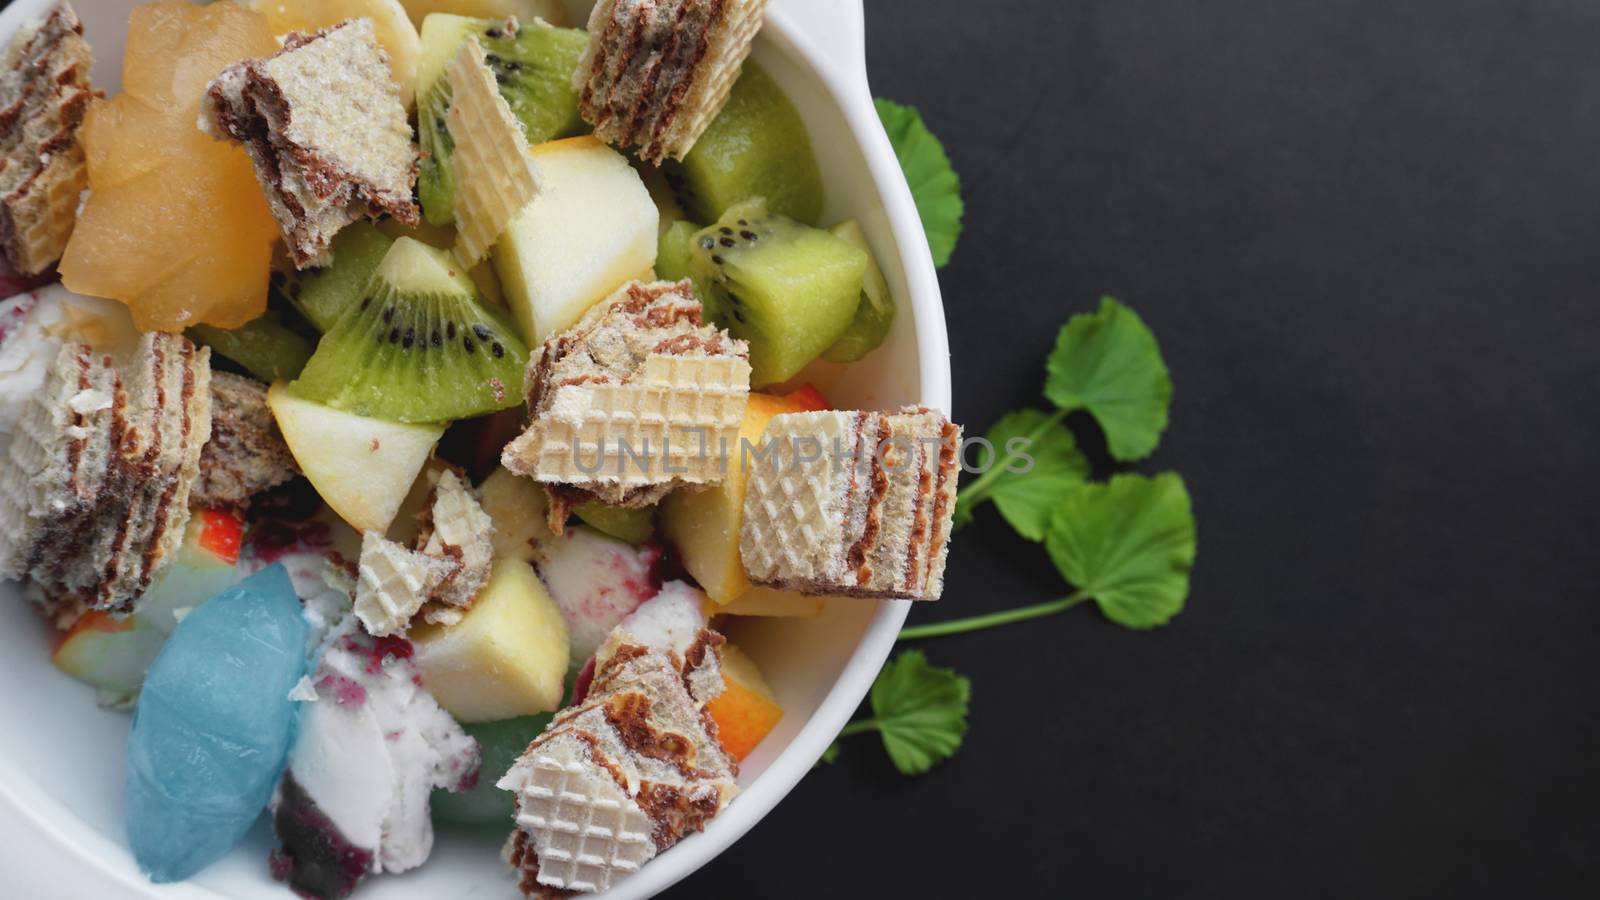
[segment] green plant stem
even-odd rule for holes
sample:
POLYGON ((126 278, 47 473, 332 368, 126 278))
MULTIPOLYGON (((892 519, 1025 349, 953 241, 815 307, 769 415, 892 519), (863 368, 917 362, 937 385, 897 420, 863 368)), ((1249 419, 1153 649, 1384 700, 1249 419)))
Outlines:
MULTIPOLYGON (((994 463, 975 480, 958 490, 957 499, 957 506, 962 507, 964 502, 968 510, 988 499, 985 492, 990 484, 1001 475, 1014 457, 1004 452, 1004 448, 996 448, 994 463)), ((1064 420, 1069 413, 1067 409, 1058 409, 1025 436, 1030 445, 1039 439, 1044 433, 1064 420)))
POLYGON ((838 738, 842 738, 875 730, 879 727, 876 719, 869 718, 851 722, 844 727, 838 734, 838 738))
POLYGON ((1064 598, 991 614, 906 628, 900 632, 898 640, 904 641, 943 636, 979 630, 1001 625, 1052 615, 1069 609, 1088 599, 1089 595, 1081 590, 1064 598))

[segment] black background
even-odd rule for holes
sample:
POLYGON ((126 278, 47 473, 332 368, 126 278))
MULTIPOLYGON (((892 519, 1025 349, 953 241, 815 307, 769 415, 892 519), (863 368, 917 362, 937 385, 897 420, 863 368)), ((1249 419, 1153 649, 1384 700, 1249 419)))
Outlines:
MULTIPOLYGON (((1179 470, 1195 498, 1201 547, 1186 613, 1157 633, 1123 632, 1092 610, 919 645, 974 680, 970 734, 958 756, 921 779, 896 775, 872 735, 850 739, 837 766, 813 771, 760 826, 671 896, 908 896, 1593 897, 1600 888, 1599 586, 1600 302, 1600 7, 1589 0, 868 0, 868 60, 876 93, 920 107, 965 181, 966 233, 941 278, 952 345, 957 418, 975 432, 1039 396, 1043 362, 1059 324, 1109 292, 1138 310, 1160 339, 1176 385, 1171 427, 1142 471, 1179 470)), ((943 601, 912 613, 922 623, 1047 599, 1065 592, 1043 552, 1012 535, 991 509, 957 537, 943 601)))

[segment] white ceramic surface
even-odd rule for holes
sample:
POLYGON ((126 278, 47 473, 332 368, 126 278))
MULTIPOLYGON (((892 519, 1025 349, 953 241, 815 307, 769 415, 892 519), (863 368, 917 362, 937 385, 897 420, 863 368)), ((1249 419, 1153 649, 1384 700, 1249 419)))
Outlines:
MULTIPOLYGON (((266 873, 271 836, 263 822, 235 852, 185 884, 154 887, 137 874, 123 834, 123 756, 129 716, 95 708, 91 690, 59 673, 47 660, 52 634, 23 604, 14 585, 0 583, 0 659, 4 659, 6 690, 0 691, 0 896, 24 898, 165 898, 171 900, 292 897, 266 873)), ((822 365, 809 374, 839 406, 888 407, 917 402, 949 412, 950 386, 947 340, 936 276, 908 189, 874 111, 865 78, 862 0, 774 0, 754 57, 781 83, 806 120, 828 189, 824 220, 859 219, 873 246, 902 311, 884 347, 844 373, 822 365)), ((649 897, 704 865, 755 824, 804 776, 860 702, 892 646, 909 604, 837 601, 819 618, 807 620, 742 620, 731 637, 759 661, 787 712, 779 727, 742 766, 743 795, 702 833, 682 841, 608 894, 611 899, 649 897)), ((430 863, 412 874, 374 878, 358 890, 361 898, 516 898, 516 892, 497 855, 504 833, 442 830, 430 863)), ((126 17, 135 0, 74 0, 96 53, 96 84, 115 92, 126 17)), ((14 0, 0 12, 0 39, 47 8, 53 0, 14 0)), ((589 2, 573 0, 574 22, 584 22, 589 2)), ((804 848, 795 848, 794 873, 805 872, 804 848)))

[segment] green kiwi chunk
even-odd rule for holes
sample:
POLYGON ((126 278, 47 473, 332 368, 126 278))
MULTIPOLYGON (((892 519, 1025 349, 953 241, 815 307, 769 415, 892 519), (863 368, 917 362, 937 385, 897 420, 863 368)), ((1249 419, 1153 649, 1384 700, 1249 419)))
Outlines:
POLYGON ((303 272, 289 278, 281 289, 290 303, 318 331, 324 333, 332 329, 347 308, 360 300, 363 289, 394 243, 393 239, 383 233, 370 221, 363 220, 351 224, 339 232, 330 245, 333 261, 328 267, 303 272))
POLYGON ((881 345, 893 323, 896 307, 885 278, 871 253, 870 247, 863 231, 855 220, 848 220, 830 229, 833 234, 849 242, 868 254, 868 263, 865 274, 861 300, 853 320, 842 336, 821 355, 830 362, 845 363, 857 361, 881 345))
POLYGON ((559 28, 536 19, 510 29, 506 20, 472 18, 437 12, 425 17, 421 33, 422 51, 417 84, 419 141, 423 151, 418 180, 418 192, 427 221, 438 227, 453 224, 455 186, 450 164, 455 147, 445 122, 451 94, 445 72, 448 61, 467 38, 475 36, 484 47, 487 62, 495 77, 501 94, 533 144, 584 133, 590 130, 578 112, 579 98, 571 79, 588 40, 584 30, 559 28))
POLYGON ((202 324, 191 326, 185 334, 192 339, 242 367, 256 378, 269 383, 294 378, 300 373, 312 355, 312 344, 307 338, 286 326, 278 312, 270 310, 256 319, 235 329, 224 329, 202 324))
POLYGON ((631 544, 642 544, 654 535, 654 507, 628 508, 609 506, 590 500, 577 506, 572 510, 584 523, 603 533, 631 544))
POLYGON ((514 406, 522 401, 521 386, 528 353, 513 329, 481 304, 473 281, 449 253, 404 236, 395 241, 360 296, 323 338, 291 391, 302 397, 361 415, 403 422, 444 422, 471 417, 514 406))
MULTIPOLYGON (((704 304, 709 303, 708 294, 694 270, 692 248, 694 235, 702 229, 700 225, 681 219, 672 223, 661 235, 658 241, 658 249, 655 270, 660 279, 670 281, 690 280, 697 295, 704 304)), ((718 316, 712 315, 708 307, 706 315, 708 319, 721 320, 718 316)))
POLYGON ((692 270, 705 291, 706 316, 749 344, 753 387, 786 381, 835 343, 852 324, 861 301, 869 254, 835 234, 768 211, 759 198, 730 208, 719 222, 696 233, 692 240, 692 270))
POLYGON ((688 216, 699 221, 716 221, 732 206, 753 197, 765 197, 770 211, 813 225, 819 220, 823 199, 822 181, 803 120, 782 90, 760 67, 747 61, 724 107, 681 162, 669 160, 662 169, 688 216))

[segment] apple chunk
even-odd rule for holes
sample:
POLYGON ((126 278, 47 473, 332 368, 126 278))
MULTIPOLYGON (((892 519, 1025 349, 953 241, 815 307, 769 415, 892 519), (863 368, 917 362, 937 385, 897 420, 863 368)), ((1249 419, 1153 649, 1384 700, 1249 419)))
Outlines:
POLYGON ((133 614, 120 620, 97 610, 80 617, 60 640, 51 657, 58 668, 74 678, 105 691, 111 700, 129 700, 140 690, 145 675, 183 613, 217 595, 233 583, 243 530, 242 522, 231 514, 220 510, 201 509, 191 517, 179 550, 136 604, 133 614))
POLYGON ((502 558, 494 563, 491 576, 462 620, 451 626, 423 625, 410 631, 423 681, 442 707, 462 722, 485 722, 552 711, 559 707, 569 663, 568 636, 562 613, 531 567, 521 560, 502 558))
POLYGON ((547 337, 571 327, 590 307, 655 264, 659 213, 641 179, 625 157, 593 137, 587 136, 542 143, 531 149, 542 180, 540 192, 515 219, 497 243, 492 255, 507 301, 529 346, 536 349, 547 337))
POLYGON ((282 384, 274 384, 268 393, 268 402, 284 438, 301 469, 328 506, 358 531, 384 534, 444 431, 443 425, 398 423, 356 415, 291 395, 282 384))

